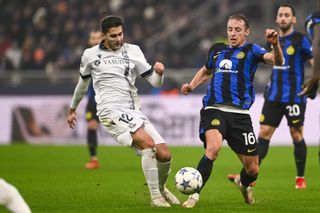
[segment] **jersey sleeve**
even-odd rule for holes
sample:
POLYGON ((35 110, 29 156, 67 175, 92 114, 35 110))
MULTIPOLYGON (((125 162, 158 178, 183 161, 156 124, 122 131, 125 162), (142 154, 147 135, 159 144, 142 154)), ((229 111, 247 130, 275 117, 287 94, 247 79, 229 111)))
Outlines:
POLYGON ((316 12, 308 16, 305 23, 305 28, 310 37, 313 37, 313 29, 314 25, 319 24, 320 24, 320 11, 316 12))
POLYGON ((78 71, 80 71, 80 75, 83 79, 90 78, 91 76, 90 60, 89 55, 87 50, 85 50, 81 58, 80 70, 78 71))
POLYGON ((143 77, 150 76, 148 75, 152 74, 153 70, 152 66, 148 63, 143 53, 140 48, 140 47, 137 46, 135 58, 136 67, 135 68, 138 73, 143 77))
POLYGON ((310 40, 307 36, 304 36, 302 42, 302 51, 305 58, 310 59, 312 58, 312 44, 310 40))
POLYGON ((264 62, 263 58, 264 54, 266 54, 268 51, 264 48, 257 44, 253 44, 252 47, 252 52, 253 54, 259 61, 264 62))
POLYGON ((213 69, 213 65, 214 55, 218 53, 221 49, 225 48, 227 46, 223 43, 215 43, 217 44, 213 44, 209 50, 206 63, 205 66, 208 69, 213 69))

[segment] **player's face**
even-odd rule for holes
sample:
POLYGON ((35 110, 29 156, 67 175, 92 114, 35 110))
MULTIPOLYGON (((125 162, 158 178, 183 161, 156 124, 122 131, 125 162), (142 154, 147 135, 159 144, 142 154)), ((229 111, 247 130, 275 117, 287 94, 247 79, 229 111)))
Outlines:
POLYGON ((276 22, 279 26, 281 31, 286 32, 291 29, 296 22, 296 18, 297 17, 293 16, 292 11, 290 7, 280 7, 277 14, 276 22))
POLYGON ((88 43, 90 47, 94 46, 100 43, 102 39, 102 33, 97 31, 93 31, 95 32, 91 32, 89 36, 88 43))
POLYGON ((105 35, 105 44, 104 42, 105 47, 106 47, 114 51, 120 48, 123 44, 123 30, 122 26, 117 26, 119 27, 113 27, 108 30, 105 35))
POLYGON ((245 23, 243 20, 233 19, 229 19, 227 25, 227 30, 229 45, 232 47, 238 47, 242 46, 246 42, 246 38, 249 34, 250 31, 249 28, 246 28, 245 23))

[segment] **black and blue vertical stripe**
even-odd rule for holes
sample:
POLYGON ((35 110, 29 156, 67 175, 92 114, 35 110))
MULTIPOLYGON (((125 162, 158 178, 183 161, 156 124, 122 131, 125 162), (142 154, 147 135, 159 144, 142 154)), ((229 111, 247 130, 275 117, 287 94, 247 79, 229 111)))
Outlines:
POLYGON ((306 101, 305 97, 298 96, 298 93, 301 91, 304 80, 304 65, 307 60, 312 58, 311 45, 311 41, 303 34, 295 31, 288 35, 280 38, 280 42, 285 62, 283 66, 274 66, 272 70, 271 79, 270 83, 266 89, 265 94, 265 98, 269 101, 275 102, 290 103, 302 103, 306 101))
POLYGON ((213 69, 213 75, 207 89, 207 94, 203 99, 203 106, 205 107, 220 104, 238 107, 242 109, 249 109, 254 101, 255 97, 255 94, 253 86, 253 78, 258 65, 266 51, 262 48, 255 44, 246 43, 246 44, 238 48, 230 48, 224 44, 215 44, 210 48, 207 62, 205 66, 209 69, 213 69))

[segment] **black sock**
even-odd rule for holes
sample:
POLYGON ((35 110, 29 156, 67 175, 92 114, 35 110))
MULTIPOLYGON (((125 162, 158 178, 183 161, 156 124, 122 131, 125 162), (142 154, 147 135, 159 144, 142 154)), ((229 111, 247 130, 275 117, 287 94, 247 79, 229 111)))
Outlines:
POLYGON ((266 156, 268 152, 269 146, 269 144, 270 140, 262 139, 264 138, 259 137, 258 140, 257 149, 259 160, 259 165, 260 165, 262 161, 266 156))
POLYGON ((96 154, 97 146, 97 131, 95 130, 88 129, 87 134, 87 140, 89 151, 91 157, 94 156, 96 156, 97 152, 96 154))
POLYGON ((199 162, 197 168, 197 169, 200 173, 202 177, 203 181, 203 183, 202 187, 199 192, 200 194, 200 192, 209 178, 210 177, 213 165, 213 160, 209 159, 206 155, 203 155, 203 156, 199 162))
POLYGON ((240 173, 240 180, 242 185, 246 187, 247 187, 257 179, 257 176, 251 176, 247 174, 244 168, 243 167, 240 173))
POLYGON ((304 175, 306 161, 307 149, 304 139, 303 139, 299 142, 293 142, 294 146, 294 154, 297 171, 297 176, 299 176, 303 177, 304 175))

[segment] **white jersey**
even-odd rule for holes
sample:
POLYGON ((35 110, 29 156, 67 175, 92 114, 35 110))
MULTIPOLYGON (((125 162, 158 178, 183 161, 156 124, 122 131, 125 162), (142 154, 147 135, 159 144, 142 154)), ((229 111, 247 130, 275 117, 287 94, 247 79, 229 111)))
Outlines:
POLYGON ((135 86, 135 80, 137 75, 141 75, 143 77, 149 76, 153 71, 152 67, 146 60, 139 46, 131 44, 125 43, 123 45, 120 49, 113 51, 106 48, 101 44, 85 50, 82 56, 80 68, 80 73, 82 78, 92 77, 94 90, 96 94, 95 99, 97 103, 97 116, 103 114, 103 111, 109 109, 133 109, 140 110, 140 105, 137 90, 135 86))

